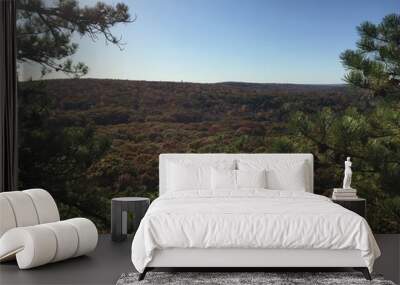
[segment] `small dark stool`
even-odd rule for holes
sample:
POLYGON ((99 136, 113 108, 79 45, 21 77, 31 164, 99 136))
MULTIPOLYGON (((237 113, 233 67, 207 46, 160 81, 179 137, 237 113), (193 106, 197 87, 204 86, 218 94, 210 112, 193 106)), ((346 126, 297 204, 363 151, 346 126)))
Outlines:
POLYGON ((126 239, 128 230, 128 212, 133 214, 133 232, 136 232, 141 220, 144 216, 148 208, 150 203, 150 199, 141 197, 121 197, 117 198, 113 198, 111 202, 111 233, 112 241, 122 241, 126 239))

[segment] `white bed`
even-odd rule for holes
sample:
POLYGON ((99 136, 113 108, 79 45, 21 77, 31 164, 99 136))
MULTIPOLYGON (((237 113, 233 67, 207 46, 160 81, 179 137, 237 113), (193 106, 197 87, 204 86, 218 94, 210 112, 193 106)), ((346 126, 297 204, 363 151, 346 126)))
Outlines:
MULTIPOLYGON (((309 154, 162 154, 159 161, 160 197, 153 202, 141 223, 132 243, 132 261, 137 270, 142 273, 140 279, 144 278, 145 272, 154 267, 308 267, 353 267, 362 270, 366 278, 370 278, 374 260, 379 257, 380 252, 368 224, 362 217, 333 203, 325 197, 313 194, 313 156, 309 154), (183 184, 172 184, 178 180, 193 180, 183 168, 181 178, 168 169, 176 164, 204 166, 228 165, 232 162, 232 170, 242 169, 242 174, 266 166, 269 172, 267 189, 253 188, 214 190, 205 189, 184 189, 183 184), (302 172, 292 170, 301 165, 302 172), (183 187, 179 192, 174 187, 183 187)), ((239 182, 238 175, 235 181, 239 182)))

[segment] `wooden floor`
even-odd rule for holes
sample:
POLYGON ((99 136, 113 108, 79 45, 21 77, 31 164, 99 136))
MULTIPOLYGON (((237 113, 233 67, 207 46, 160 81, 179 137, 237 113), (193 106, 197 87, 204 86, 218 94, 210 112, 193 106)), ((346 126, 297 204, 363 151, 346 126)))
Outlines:
MULTIPOLYGON (((130 253, 131 239, 120 243, 111 242, 109 235, 100 235, 97 249, 89 255, 28 270, 19 270, 15 262, 9 262, 0 265, 0 285, 25 284, 115 284, 119 277, 122 273, 135 271, 130 259, 130 253)), ((376 261, 375 268, 375 272, 383 274, 385 278, 393 281, 398 284, 400 283, 400 235, 376 235, 377 241, 381 249, 383 256, 376 261)))

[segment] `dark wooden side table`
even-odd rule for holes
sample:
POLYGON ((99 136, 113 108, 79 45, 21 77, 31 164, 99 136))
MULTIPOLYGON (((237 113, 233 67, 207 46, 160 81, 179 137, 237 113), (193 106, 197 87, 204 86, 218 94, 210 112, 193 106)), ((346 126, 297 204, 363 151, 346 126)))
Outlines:
POLYGON ((131 213, 133 216, 133 232, 136 232, 141 220, 144 216, 148 208, 150 203, 150 199, 141 197, 120 197, 118 198, 113 198, 111 202, 111 233, 112 241, 122 241, 126 239, 128 232, 128 213, 131 213))
POLYGON ((333 202, 338 204, 349 210, 350 210, 365 218, 366 216, 366 200, 362 198, 358 198, 354 199, 332 199, 333 202))

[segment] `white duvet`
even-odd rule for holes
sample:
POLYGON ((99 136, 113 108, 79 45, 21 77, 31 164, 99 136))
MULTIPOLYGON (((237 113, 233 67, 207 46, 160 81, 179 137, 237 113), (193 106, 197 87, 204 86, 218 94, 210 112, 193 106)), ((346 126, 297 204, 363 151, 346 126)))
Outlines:
POLYGON ((380 251, 373 236, 369 226, 364 218, 332 202, 327 197, 304 192, 268 190, 259 190, 254 189, 222 193, 217 196, 204 193, 200 196, 197 192, 185 191, 178 193, 165 194, 154 201, 141 222, 132 244, 132 261, 136 269, 141 273, 152 258, 155 249, 176 248, 259 248, 344 249, 359 249, 367 267, 372 271, 374 260, 380 255, 380 251))

